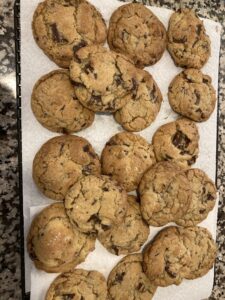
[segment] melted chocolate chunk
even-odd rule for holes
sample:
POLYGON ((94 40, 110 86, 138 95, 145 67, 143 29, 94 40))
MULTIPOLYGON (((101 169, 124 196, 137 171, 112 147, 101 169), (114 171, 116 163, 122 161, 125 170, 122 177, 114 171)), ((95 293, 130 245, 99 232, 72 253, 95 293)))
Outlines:
POLYGON ((138 86, 138 85, 135 79, 133 77, 132 79, 132 83, 133 85, 132 90, 135 91, 137 90, 138 86))
POLYGON ((210 201, 215 200, 214 196, 210 193, 208 193, 206 197, 206 201, 210 201))
POLYGON ((207 210, 203 209, 200 209, 199 212, 201 214, 202 214, 207 210))
POLYGON ((189 166, 195 163, 197 158, 197 156, 194 156, 189 160, 187 162, 189 166))
POLYGON ((95 214, 91 216, 88 221, 94 221, 96 223, 101 223, 101 220, 100 220, 98 215, 96 214, 95 214))
POLYGON ((185 150, 183 149, 187 148, 191 141, 182 131, 178 130, 177 130, 176 134, 172 137, 172 142, 174 146, 181 150, 185 150))
POLYGON ((110 190, 106 187, 103 187, 103 191, 108 192, 110 190))
POLYGON ((83 40, 82 39, 79 43, 73 46, 73 51, 76 52, 81 48, 87 46, 87 43, 83 40))
POLYGON ((89 152, 89 145, 88 144, 84 146, 83 149, 84 152, 89 152))
POLYGON ((170 265, 167 263, 165 267, 165 270, 170 277, 172 278, 176 278, 177 274, 171 271, 170 269, 170 265))
POLYGON ((122 84, 123 80, 122 81, 122 76, 120 75, 116 75, 115 77, 115 81, 117 85, 117 86, 122 84))
POLYGON ((120 273, 116 274, 115 281, 115 283, 119 283, 122 282, 125 274, 125 272, 120 273))
POLYGON ((59 43, 66 43, 69 41, 64 37, 63 36, 59 31, 58 31, 56 23, 54 23, 50 25, 51 28, 53 41, 59 43))
POLYGON ((149 93, 151 102, 154 103, 158 102, 157 101, 157 98, 155 92, 156 94, 156 88, 154 83, 153 86, 149 93))
POLYGON ((208 84, 209 82, 209 80, 207 78, 203 77, 203 83, 208 84))
POLYGON ((82 174, 85 175, 87 175, 91 173, 92 171, 92 167, 90 163, 89 165, 85 165, 82 170, 82 174))
POLYGON ((142 293, 145 292, 146 288, 145 290, 145 286, 141 281, 136 288, 138 291, 142 293))
POLYGON ((201 35, 200 34, 202 30, 202 25, 200 24, 196 26, 196 31, 197 35, 201 35))
POLYGON ((92 73, 94 72, 94 68, 92 67, 90 63, 86 64, 84 68, 84 72, 87 74, 92 73))
POLYGON ((178 38, 173 37, 173 42, 175 43, 182 44, 186 42, 187 42, 187 38, 185 37, 177 39, 178 38))
POLYGON ((201 98, 200 93, 197 91, 194 92, 194 93, 196 97, 196 99, 195 104, 198 105, 199 105, 201 98))
POLYGON ((110 230, 110 226, 108 225, 102 224, 101 227, 103 230, 104 231, 108 230, 109 228, 110 230))

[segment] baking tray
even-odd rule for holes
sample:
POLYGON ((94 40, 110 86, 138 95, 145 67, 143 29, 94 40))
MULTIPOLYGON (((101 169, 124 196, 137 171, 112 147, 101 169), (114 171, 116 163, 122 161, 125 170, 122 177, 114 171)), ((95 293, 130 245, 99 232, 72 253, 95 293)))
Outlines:
MULTIPOLYGON (((16 82, 16 89, 17 111, 17 129, 18 151, 18 160, 19 182, 19 198, 20 220, 20 240, 21 246, 20 244, 21 258, 21 285, 22 299, 26 300, 30 299, 30 292, 25 294, 25 260, 24 251, 27 251, 24 247, 24 243, 25 239, 24 234, 24 229, 23 206, 23 187, 22 164, 22 143, 21 108, 21 77, 20 54, 20 37, 21 39, 20 30, 20 0, 15 0, 14 7, 14 28, 15 50, 16 82)), ((219 155, 218 151, 219 131, 219 119, 220 103, 218 100, 217 113, 217 125, 216 148, 216 176, 215 181, 217 185, 218 165, 218 155, 219 155)), ((218 94, 217 98, 219 99, 220 87, 218 84, 218 94)), ((180 1, 180 7, 182 7, 182 1, 180 1)), ((216 278, 214 273, 214 284, 216 278)), ((121 2, 125 2, 124 0, 120 0, 121 2)), ((134 0, 133 2, 138 2, 134 0)), ((163 3, 161 6, 163 7, 163 3)), ((215 268, 214 271, 215 274, 215 268)))

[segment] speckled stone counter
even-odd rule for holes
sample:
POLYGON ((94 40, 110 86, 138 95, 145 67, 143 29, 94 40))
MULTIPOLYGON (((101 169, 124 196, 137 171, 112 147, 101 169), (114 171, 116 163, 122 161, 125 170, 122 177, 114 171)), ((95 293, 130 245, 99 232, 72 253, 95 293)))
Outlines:
MULTIPOLYGON (((0 196, 0 298, 1 300, 22 299, 21 278, 21 245, 20 226, 21 218, 20 211, 18 169, 18 151, 17 138, 16 89, 15 66, 14 25, 13 0, 1 0, 0 3, 0 196)), ((163 6, 169 8, 190 7, 196 10, 200 16, 206 17, 220 22, 223 26, 222 36, 219 83, 219 129, 218 152, 218 177, 217 184, 220 194, 220 198, 217 235, 218 253, 215 268, 215 281, 213 291, 210 300, 225 300, 225 191, 225 90, 225 5, 223 0, 219 1, 213 0, 185 1, 173 1, 157 0, 147 1, 143 0, 144 3, 152 5, 163 6)))

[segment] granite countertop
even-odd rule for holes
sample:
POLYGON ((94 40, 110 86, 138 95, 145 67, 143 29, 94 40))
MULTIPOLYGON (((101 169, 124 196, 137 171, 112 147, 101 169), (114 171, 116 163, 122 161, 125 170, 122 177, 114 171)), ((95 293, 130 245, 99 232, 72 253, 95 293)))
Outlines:
MULTIPOLYGON (((0 300, 22 299, 21 278, 21 268, 22 238, 20 234, 20 226, 21 222, 19 194, 18 152, 17 133, 17 114, 16 91, 15 64, 14 29, 14 23, 13 0, 1 0, 0 5, 0 196, 0 283, 0 300)), ((218 254, 215 266, 215 281, 213 291, 210 300, 221 300, 225 299, 225 200, 225 177, 224 173, 225 167, 225 101, 222 100, 225 98, 225 23, 224 19, 225 11, 225 5, 223 0, 174 1, 170 0, 141 0, 147 4, 161 6, 174 9, 181 6, 186 7, 190 7, 196 10, 200 16, 209 18, 220 22, 223 26, 220 64, 219 89, 219 118, 218 163, 218 177, 217 184, 220 194, 217 234, 218 254)))

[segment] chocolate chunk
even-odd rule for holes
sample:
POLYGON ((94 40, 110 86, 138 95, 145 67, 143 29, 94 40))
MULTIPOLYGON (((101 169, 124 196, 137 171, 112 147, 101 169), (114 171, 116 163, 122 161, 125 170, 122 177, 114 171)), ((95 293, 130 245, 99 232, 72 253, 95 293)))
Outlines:
POLYGON ((194 156, 189 160, 187 162, 189 166, 195 163, 197 158, 197 156, 194 156))
POLYGON ((181 150, 183 150, 188 147, 188 146, 191 141, 182 131, 178 130, 177 130, 176 134, 172 137, 172 142, 174 146, 181 150))
POLYGON ((176 273, 175 273, 170 270, 170 265, 167 263, 165 267, 165 270, 170 277, 172 278, 176 278, 177 274, 176 276, 176 273))
POLYGON ((90 164, 85 166, 84 166, 82 170, 82 174, 85 175, 87 175, 91 173, 92 169, 91 165, 90 164))
POLYGON ((156 103, 157 99, 155 92, 156 94, 156 88, 154 83, 153 86, 149 93, 150 97, 152 103, 156 103))
POLYGON ((186 42, 187 42, 187 38, 185 37, 177 39, 178 38, 173 37, 173 42, 175 43, 182 44, 186 42))
POLYGON ((166 154, 164 158, 166 159, 164 160, 172 160, 172 157, 166 154))
POLYGON ((101 96, 99 95, 92 95, 91 100, 89 101, 94 102, 100 103, 101 101, 101 96))
POLYGON ((86 74, 93 73, 94 69, 91 65, 90 63, 89 63, 85 65, 84 70, 84 71, 86 74))
POLYGON ((89 152, 89 145, 88 144, 84 146, 83 149, 84 152, 89 152))
POLYGON ((202 25, 200 24, 196 26, 196 31, 197 35, 201 35, 200 34, 202 30, 202 25))
POLYGON ((203 83, 208 84, 209 82, 209 80, 207 78, 203 77, 203 83))
POLYGON ((82 39, 79 43, 73 46, 73 51, 76 52, 81 48, 87 46, 87 43, 83 40, 82 39))
POLYGON ((207 201, 215 200, 214 196, 210 193, 208 193, 207 196, 207 201))
POLYGON ((108 230, 109 228, 110 230, 110 226, 108 225, 102 224, 101 227, 103 230, 104 231, 108 230))
POLYGON ((136 91, 138 87, 138 85, 135 79, 133 77, 132 79, 132 83, 133 85, 132 90, 135 90, 136 91))
POLYGON ((101 223, 101 221, 98 216, 99 215, 95 214, 91 216, 88 221, 94 221, 94 223, 101 223))
POLYGON ((125 272, 120 273, 116 274, 115 281, 115 283, 119 283, 122 282, 125 274, 125 272))
POLYGON ((202 214, 207 210, 203 209, 200 209, 199 212, 201 214, 202 214))
POLYGON ((58 31, 56 23, 54 23, 50 25, 51 28, 53 41, 59 43, 66 43, 69 41, 65 38, 64 38, 62 34, 58 31))
MULTIPOLYGON (((119 253, 118 248, 117 247, 113 245, 111 248, 114 252, 117 256, 119 253)), ((122 280, 121 279, 121 281, 122 281, 122 280)))
POLYGON ((145 286, 141 281, 136 288, 138 291, 142 293, 145 292, 145 286))
POLYGON ((201 98, 200 93, 199 92, 195 90, 194 93, 196 97, 196 99, 195 104, 198 105, 199 105, 201 98))
POLYGON ((193 83, 193 81, 189 78, 187 76, 185 72, 182 72, 183 78, 189 83, 193 83))
POLYGON ((103 191, 108 192, 110 190, 106 187, 103 187, 103 191))
POLYGON ((84 87, 84 84, 79 82, 75 82, 74 80, 73 85, 76 87, 84 87))
POLYGON ((123 80, 122 81, 122 76, 120 75, 116 75, 115 77, 115 81, 117 85, 117 86, 122 84, 123 80))

